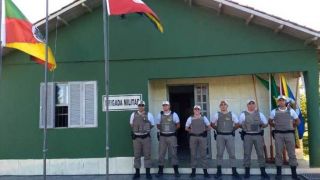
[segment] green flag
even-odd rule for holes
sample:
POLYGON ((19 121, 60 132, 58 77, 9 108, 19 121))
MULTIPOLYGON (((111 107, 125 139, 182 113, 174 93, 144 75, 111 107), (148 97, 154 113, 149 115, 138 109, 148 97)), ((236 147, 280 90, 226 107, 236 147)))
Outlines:
POLYGON ((255 75, 260 81, 264 87, 268 90, 269 90, 269 82, 266 80, 257 75, 255 75))
POLYGON ((277 107, 277 103, 276 99, 280 94, 278 89, 279 89, 277 85, 276 86, 276 82, 273 75, 271 75, 271 95, 272 99, 271 101, 272 105, 272 109, 278 108, 277 107))
MULTIPOLYGON (((273 75, 271 75, 271 108, 274 109, 278 106, 277 105, 276 98, 280 95, 279 92, 278 87, 275 80, 273 75)), ((255 75, 266 89, 269 90, 269 81, 266 80, 257 75, 255 75)))

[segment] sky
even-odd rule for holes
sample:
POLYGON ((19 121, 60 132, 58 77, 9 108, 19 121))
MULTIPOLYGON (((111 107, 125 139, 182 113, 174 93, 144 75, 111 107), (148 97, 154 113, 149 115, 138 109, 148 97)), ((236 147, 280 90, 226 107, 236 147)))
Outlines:
MULTIPOLYGON (((306 26, 315 30, 320 31, 320 0, 232 0, 243 5, 252 7, 256 9, 267 13, 273 15, 280 17, 283 19, 292 21, 301 25, 306 26)), ((35 22, 45 17, 45 0, 12 0, 22 11, 31 22, 35 22)), ((75 0, 49 0, 49 11, 53 12, 75 0)))
MULTIPOLYGON (((24 14, 30 22, 34 23, 41 19, 45 17, 46 13, 46 0, 12 0, 17 6, 24 14)), ((74 1, 75 0, 49 0, 49 13, 55 12, 68 4, 74 1)))
POLYGON ((283 19, 292 21, 301 25, 306 26, 315 30, 320 31, 320 0, 232 0, 240 4, 252 7, 259 10, 263 11, 269 14, 275 15, 283 19))

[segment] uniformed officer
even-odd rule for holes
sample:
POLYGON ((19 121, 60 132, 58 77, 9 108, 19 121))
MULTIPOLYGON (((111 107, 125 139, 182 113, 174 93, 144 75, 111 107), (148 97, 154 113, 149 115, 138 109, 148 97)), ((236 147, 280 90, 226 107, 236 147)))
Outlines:
POLYGON ((275 131, 273 129, 275 141, 275 146, 276 152, 275 161, 277 168, 277 172, 276 179, 281 179, 281 167, 283 163, 283 149, 285 145, 286 147, 289 158, 289 165, 291 166, 292 178, 297 179, 296 167, 298 165, 295 153, 295 138, 294 134, 295 132, 295 128, 299 125, 300 121, 297 114, 293 109, 286 106, 286 96, 278 96, 277 98, 278 108, 271 111, 270 116, 269 122, 270 126, 274 127, 275 131))
POLYGON ((250 176, 250 164, 251 160, 252 146, 254 145, 258 158, 258 162, 260 167, 261 172, 261 176, 264 178, 269 178, 265 170, 265 164, 264 149, 263 128, 267 127, 268 125, 268 121, 264 115, 256 109, 256 105, 255 100, 251 99, 250 98, 247 102, 247 110, 242 112, 240 115, 239 120, 240 125, 241 123, 243 141, 244 151, 244 156, 245 178, 249 178, 250 176))
POLYGON ((207 143, 207 133, 210 129, 210 123, 206 116, 202 116, 200 110, 201 112, 201 108, 199 105, 195 105, 193 109, 193 116, 190 116, 187 120, 185 127, 186 131, 188 131, 190 136, 189 144, 190 146, 191 160, 191 164, 192 172, 190 175, 191 179, 192 178, 196 176, 196 164, 197 166, 196 154, 197 150, 198 150, 200 157, 200 165, 202 169, 203 167, 204 177, 206 178, 210 178, 210 177, 207 171, 208 166, 207 157, 206 159, 207 143))
POLYGON ((235 130, 239 128, 239 124, 238 119, 235 113, 228 111, 228 102, 225 100, 221 100, 219 104, 220 110, 221 111, 216 113, 212 116, 211 125, 216 131, 215 134, 216 138, 217 156, 217 172, 215 176, 216 178, 220 178, 222 174, 222 172, 221 168, 223 159, 223 155, 225 148, 226 148, 229 155, 230 162, 232 169, 232 176, 236 178, 240 177, 237 171, 236 172, 236 168, 235 159, 236 161, 235 152, 235 140, 234 138, 235 134, 235 130))
POLYGON ((163 175, 163 171, 165 160, 165 156, 168 149, 169 156, 171 157, 171 165, 173 166, 175 175, 177 177, 181 176, 180 175, 178 169, 177 147, 177 143, 176 130, 180 128, 180 121, 178 115, 174 112, 170 110, 170 105, 169 101, 163 101, 162 104, 163 111, 160 112, 157 117, 157 121, 156 123, 158 128, 160 132, 159 143, 159 170, 157 176, 160 177, 163 175))
POLYGON ((134 167, 136 171, 136 172, 133 177, 133 179, 135 179, 140 178, 141 158, 143 155, 144 157, 144 165, 146 169, 146 178, 148 179, 152 179, 152 177, 150 173, 151 163, 151 144, 150 131, 151 129, 154 125, 154 119, 151 113, 147 112, 145 112, 145 102, 141 100, 138 103, 138 111, 132 113, 130 119, 130 124, 132 128, 133 149, 134 151, 134 167))

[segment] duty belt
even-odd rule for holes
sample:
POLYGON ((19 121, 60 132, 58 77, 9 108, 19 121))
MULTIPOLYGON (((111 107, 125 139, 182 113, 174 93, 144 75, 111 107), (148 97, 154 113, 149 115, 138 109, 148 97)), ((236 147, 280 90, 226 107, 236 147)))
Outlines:
POLYGON ((277 133, 284 134, 291 133, 295 134, 295 131, 293 130, 272 130, 272 137, 275 138, 275 134, 277 133))
POLYGON ((217 132, 217 135, 234 135, 234 134, 233 130, 232 132, 217 132))
POLYGON ((172 136, 176 136, 176 135, 175 131, 174 133, 164 133, 160 132, 160 136, 168 137, 172 136))
POLYGON ((264 130, 259 131, 261 132, 248 133, 244 131, 240 131, 240 133, 239 131, 241 139, 244 140, 244 136, 246 135, 257 136, 257 135, 262 136, 264 135, 264 130))
POLYGON ((134 138, 140 138, 144 139, 145 138, 150 137, 150 133, 147 133, 149 134, 139 135, 134 134, 134 138))
POLYGON ((279 133, 283 134, 290 133, 295 133, 295 130, 273 130, 273 133, 279 133))
POLYGON ((202 137, 207 137, 207 131, 203 131, 205 132, 199 134, 193 133, 188 134, 191 136, 202 137))

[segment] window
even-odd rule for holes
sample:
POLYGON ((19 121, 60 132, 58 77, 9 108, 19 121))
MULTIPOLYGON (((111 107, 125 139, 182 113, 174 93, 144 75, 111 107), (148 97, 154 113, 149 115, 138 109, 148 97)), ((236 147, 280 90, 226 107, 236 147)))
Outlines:
POLYGON ((200 105, 202 110, 201 109, 202 114, 208 117, 209 116, 208 111, 209 111, 208 102, 208 85, 206 84, 197 84, 194 86, 195 90, 195 104, 200 105))
MULTIPOLYGON (((93 127, 97 127, 97 86, 95 81, 88 81, 86 82, 77 82, 55 83, 48 83, 48 91, 47 108, 47 128, 78 128, 93 127)), ((44 122, 45 88, 44 83, 41 83, 40 88, 40 128, 44 128, 44 122)))
POLYGON ((56 91, 55 92, 56 97, 55 104, 55 127, 68 127, 68 114, 69 110, 68 89, 69 88, 68 84, 66 84, 56 83, 55 88, 56 91))

